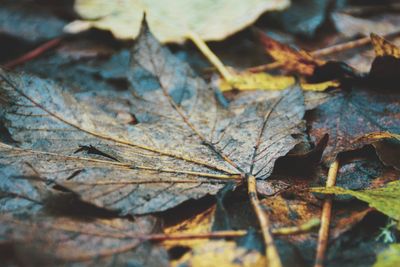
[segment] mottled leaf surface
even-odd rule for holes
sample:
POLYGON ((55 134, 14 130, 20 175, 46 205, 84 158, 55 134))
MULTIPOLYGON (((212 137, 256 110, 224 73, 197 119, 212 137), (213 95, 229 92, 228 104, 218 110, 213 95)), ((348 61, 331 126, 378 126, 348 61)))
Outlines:
POLYGON ((263 92, 235 99, 227 109, 220 106, 214 95, 214 91, 201 79, 197 78, 188 66, 173 56, 166 48, 162 48, 145 29, 142 35, 133 49, 129 77, 131 84, 131 112, 137 117, 138 125, 122 124, 100 108, 78 100, 64 88, 49 80, 40 79, 31 75, 1 72, 1 118, 16 143, 11 146, 2 143, 0 157, 2 166, 13 166, 5 174, 9 177, 24 176, 33 169, 40 178, 48 183, 55 182, 80 196, 82 200, 109 209, 119 210, 123 214, 140 214, 165 210, 191 198, 199 198, 207 194, 215 194, 225 182, 239 179, 246 174, 252 174, 264 180, 271 172, 276 159, 284 155, 300 141, 293 137, 303 133, 304 100, 300 88, 295 88, 280 92, 263 92))
POLYGON ((310 135, 315 140, 319 140, 327 132, 330 138, 326 149, 324 153, 324 160, 328 161, 334 158, 340 152, 354 149, 360 147, 361 143, 355 141, 368 133, 386 131, 396 133, 400 133, 400 119, 398 115, 400 112, 400 94, 396 91, 387 91, 381 90, 353 88, 353 89, 336 92, 335 96, 312 111, 308 121, 310 128, 310 135))
POLYGON ((3 247, 9 246, 17 257, 8 261, 17 260, 20 264, 38 266, 52 266, 56 265, 69 266, 75 266, 74 264, 84 263, 84 266, 114 265, 123 266, 131 265, 160 266, 168 266, 168 256, 163 249, 143 241, 148 235, 157 231, 157 221, 154 217, 146 216, 137 218, 133 221, 126 219, 108 219, 76 220, 65 217, 38 216, 31 218, 23 218, 4 213, 0 218, 2 226, 0 230, 0 238, 3 242, 3 247))

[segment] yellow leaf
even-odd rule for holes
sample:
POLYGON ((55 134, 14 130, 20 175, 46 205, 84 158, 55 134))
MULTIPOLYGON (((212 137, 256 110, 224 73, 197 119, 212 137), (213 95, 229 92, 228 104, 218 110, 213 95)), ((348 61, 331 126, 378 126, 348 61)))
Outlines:
MULTIPOLYGON (((216 208, 217 207, 213 206, 203 212, 176 225, 168 227, 164 229, 165 234, 172 234, 170 235, 177 234, 188 233, 192 234, 203 233, 208 233, 212 231, 213 220, 216 208)), ((191 247, 209 242, 207 239, 186 239, 182 240, 167 240, 162 244, 168 248, 179 245, 180 246, 184 246, 191 247)))
POLYGON ((219 82, 219 86, 221 91, 223 92, 235 89, 242 90, 281 90, 285 89, 289 87, 295 83, 295 79, 291 76, 276 76, 270 75, 266 73, 242 73, 231 76, 233 77, 228 81, 221 78, 219 82))
POLYGON ((400 220, 400 180, 391 182, 380 188, 369 189, 360 191, 355 191, 346 189, 339 187, 331 187, 327 188, 323 187, 316 188, 312 188, 312 191, 315 192, 329 194, 348 194, 353 196, 362 201, 367 202, 370 206, 375 208, 381 212, 394 219, 400 220))
POLYGON ((323 91, 329 88, 336 88, 340 86, 340 84, 338 81, 332 80, 334 81, 329 81, 318 83, 308 83, 304 80, 301 80, 300 85, 303 90, 308 91, 323 91))
POLYGON ((374 263, 373 267, 395 267, 400 266, 400 243, 396 243, 398 244, 393 244, 382 252, 378 254, 377 259, 378 260, 374 263))
POLYGON ((158 0, 121 0, 117 1, 101 0, 76 0, 74 8, 84 20, 75 22, 66 27, 67 31, 80 31, 79 24, 84 25, 84 28, 91 27, 110 30, 116 38, 127 39, 135 39, 139 32, 144 12, 146 15, 146 19, 152 32, 160 42, 182 42, 188 39, 188 32, 194 32, 202 39, 206 41, 213 40, 221 40, 253 23, 260 15, 269 10, 281 10, 285 8, 289 5, 289 0, 249 0, 245 1, 239 0, 170 0, 166 3, 158 0))
POLYGON ((266 261, 264 256, 257 251, 253 250, 249 250, 241 247, 238 247, 234 241, 208 241, 207 245, 199 245, 193 248, 191 252, 185 254, 183 257, 176 261, 172 262, 172 266, 180 266, 203 267, 247 267, 266 266, 266 261))
POLYGON ((375 133, 370 133, 363 136, 357 139, 356 141, 374 140, 378 141, 384 139, 396 139, 400 141, 400 134, 396 134, 388 132, 373 132, 375 133))
POLYGON ((376 56, 391 56, 400 59, 400 50, 397 46, 393 44, 381 37, 373 33, 371 33, 370 37, 376 56))

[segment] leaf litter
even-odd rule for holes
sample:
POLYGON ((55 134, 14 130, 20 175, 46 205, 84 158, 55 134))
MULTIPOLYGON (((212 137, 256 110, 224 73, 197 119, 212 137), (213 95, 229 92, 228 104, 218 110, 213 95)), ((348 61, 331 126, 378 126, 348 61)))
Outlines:
MULTIPOLYGON (((371 36, 376 55, 370 71, 365 72, 371 53, 357 55, 360 61, 352 67, 342 63, 358 53, 331 56, 346 49, 370 42, 366 38, 316 51, 310 57, 276 41, 275 62, 266 66, 274 74, 239 72, 226 68, 233 79, 225 80, 230 91, 221 94, 224 88, 214 83, 208 84, 180 58, 175 56, 144 28, 130 52, 118 45, 109 50, 89 44, 88 49, 75 40, 63 39, 59 48, 19 67, 22 73, 1 70, 1 162, 0 203, 2 247, 13 252, 1 260, 33 264, 92 265, 137 265, 152 266, 183 265, 198 266, 220 264, 233 266, 311 266, 318 246, 317 264, 325 262, 356 266, 371 265, 381 250, 390 263, 396 261, 396 253, 383 251, 396 236, 397 214, 395 210, 396 198, 388 197, 397 194, 398 167, 397 158, 398 93, 393 86, 397 82, 398 48, 377 35, 371 36), (333 178, 330 170, 328 186, 335 180, 340 187, 326 187, 319 190, 340 195, 326 197, 309 191, 325 183, 328 170, 326 166, 332 161, 337 171, 333 178), (332 230, 318 236, 313 231, 321 223, 321 228, 332 230), (295 67, 306 57, 310 63, 305 69, 295 67), (332 219, 323 214, 329 201, 332 219), (282 91, 250 91, 255 88, 282 91), (173 216, 173 225, 163 225, 173 216), (330 250, 321 254, 321 244, 330 250), (302 90, 328 90, 324 92, 306 92, 302 90), (287 61, 287 55, 295 55, 295 59, 287 61), (58 69, 68 69, 66 77, 58 69), (53 60, 55 68, 49 65, 48 60, 53 60), (349 195, 369 203, 371 207, 349 195), (215 205, 206 204, 215 199, 215 205), (198 206, 205 205, 203 213, 198 206), (37 229, 46 229, 44 235, 37 229)), ((325 26, 326 12, 317 24, 287 31, 312 38, 325 26)), ((304 25, 332 7, 321 4, 320 10, 302 14, 304 7, 293 5, 304 25)), ((201 39, 192 38, 204 54, 213 54, 201 39)), ((341 38, 351 38, 360 29, 341 38)), ((367 23, 348 19, 348 23, 367 23)), ((222 76, 225 67, 218 68, 222 76)), ((375 264, 382 263, 382 255, 375 264)))

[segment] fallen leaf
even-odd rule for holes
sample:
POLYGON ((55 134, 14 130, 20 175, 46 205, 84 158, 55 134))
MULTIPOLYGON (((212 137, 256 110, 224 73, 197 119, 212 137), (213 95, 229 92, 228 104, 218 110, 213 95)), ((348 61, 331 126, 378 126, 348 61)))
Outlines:
POLYGON ((86 221, 61 217, 57 218, 43 215, 32 218, 23 218, 3 213, 0 217, 1 226, 0 233, 3 248, 9 246, 16 257, 9 260, 28 265, 55 266, 70 263, 102 266, 112 264, 121 265, 134 264, 150 266, 168 266, 168 257, 166 253, 161 247, 153 246, 149 243, 142 241, 157 229, 157 220, 150 216, 137 218, 133 221, 126 219, 96 219, 86 221))
POLYGON ((277 41, 265 34, 259 31, 259 36, 260 40, 266 51, 273 59, 281 64, 283 69, 288 70, 286 71, 297 73, 302 75, 309 76, 313 75, 314 71, 318 66, 322 66, 325 62, 314 58, 310 54, 303 50, 297 51, 286 45, 277 41))
POLYGON ((76 32, 92 27, 109 30, 113 33, 115 37, 123 39, 136 39, 139 33, 144 13, 146 13, 146 19, 152 32, 160 42, 183 42, 189 37, 189 33, 193 32, 200 36, 204 41, 221 40, 253 23, 260 15, 267 11, 285 9, 289 4, 289 0, 275 0, 271 1, 261 0, 242 1, 238 0, 233 1, 221 0, 216 1, 210 0, 205 1, 201 0, 190 1, 178 0, 169 1, 168 5, 162 5, 159 1, 151 0, 125 0, 117 3, 104 0, 77 0, 75 3, 75 10, 85 20, 73 22, 65 28, 68 31, 76 32))
POLYGON ((374 48, 375 54, 377 57, 384 56, 392 56, 392 57, 400 59, 400 49, 395 45, 376 34, 372 33, 371 32, 370 38, 371 36, 371 42, 374 48))
POLYGON ((190 253, 186 254, 180 259, 172 263, 173 266, 180 266, 203 267, 209 266, 234 267, 247 266, 245 267, 256 266, 266 266, 266 259, 261 253, 255 250, 249 250, 245 248, 237 246, 237 244, 233 241, 208 241, 207 246, 201 245, 195 246, 190 253))
POLYGON ((364 144, 355 141, 359 138, 369 133, 385 131, 396 133, 400 132, 400 121, 398 115, 400 111, 400 94, 395 91, 380 91, 372 89, 362 89, 356 87, 349 89, 335 92, 330 99, 309 113, 308 122, 310 129, 309 133, 313 140, 320 140, 324 134, 329 134, 329 141, 323 157, 325 162, 334 159, 339 152, 351 150, 362 147, 364 144))
POLYGON ((399 170, 400 168, 400 135, 387 132, 377 132, 371 133, 361 137, 356 141, 365 144, 372 144, 374 147, 377 154, 382 162, 387 166, 391 166, 399 170))
POLYGON ((29 1, 18 1, 6 0, 2 2, 0 9, 0 33, 5 34, 24 39, 30 42, 39 42, 57 37, 63 34, 63 27, 68 23, 54 14, 49 7, 51 5, 45 5, 29 1))
POLYGON ((375 208, 388 216, 397 220, 400 220, 400 181, 393 181, 380 188, 368 189, 360 191, 356 191, 342 188, 341 187, 317 188, 312 188, 312 191, 315 192, 329 194, 348 194, 353 196, 363 201, 368 203, 370 206, 375 208))
POLYGON ((305 81, 301 81, 300 85, 304 91, 324 91, 329 88, 336 88, 340 87, 340 83, 339 81, 331 80, 333 81, 329 81, 318 83, 309 83, 305 81))
MULTIPOLYGON (((178 233, 180 234, 184 233, 197 234, 203 234, 212 232, 212 226, 214 218, 215 210, 215 206, 213 206, 208 209, 184 221, 172 226, 168 227, 164 229, 165 234, 174 234, 178 233)), ((210 241, 207 239, 190 239, 188 240, 167 240, 163 242, 163 246, 170 249, 176 246, 193 247, 199 244, 205 244, 210 241)))
POLYGON ((291 6, 286 10, 282 12, 268 15, 273 19, 273 21, 279 24, 285 31, 298 35, 305 37, 312 38, 315 34, 319 27, 326 21, 329 6, 329 1, 325 0, 295 0, 297 1, 292 1, 291 6))
POLYGON ((227 81, 221 78, 219 81, 219 87, 222 92, 233 90, 235 89, 240 90, 282 90, 294 85, 295 81, 294 77, 288 76, 276 76, 270 75, 266 73, 240 73, 233 76, 231 80, 227 81))
POLYGON ((124 214, 140 214, 165 210, 192 198, 197 199, 207 194, 215 194, 227 181, 239 181, 243 175, 250 173, 261 179, 267 178, 272 171, 275 160, 284 155, 300 141, 292 136, 303 133, 304 100, 300 88, 295 88, 280 92, 265 92, 236 99, 227 109, 220 106, 214 96, 214 91, 202 80, 196 77, 188 66, 176 58, 165 48, 161 47, 145 29, 132 51, 132 63, 129 77, 132 87, 131 110, 140 123, 134 125, 121 124, 97 107, 84 102, 79 102, 65 89, 53 82, 24 74, 1 73, 2 80, 0 93, 2 108, 1 119, 18 146, 1 144, 1 166, 12 165, 12 170, 6 173, 8 177, 25 175, 33 169, 43 181, 54 182, 78 195, 82 200, 107 209, 117 210, 124 214), (82 146, 93 148, 81 150, 82 146))
POLYGON ((399 266, 400 264, 400 244, 398 243, 396 244, 392 244, 386 249, 377 255, 377 259, 373 266, 374 267, 392 267, 399 266))
MULTIPOLYGON (((342 34, 347 37, 354 37, 360 35, 368 36, 372 32, 382 35, 387 34, 396 30, 396 20, 399 20, 397 16, 390 16, 387 18, 372 19, 352 16, 344 13, 337 12, 332 14, 332 19, 335 24, 337 30, 342 34)), ((386 14, 387 17, 390 14, 386 14)))

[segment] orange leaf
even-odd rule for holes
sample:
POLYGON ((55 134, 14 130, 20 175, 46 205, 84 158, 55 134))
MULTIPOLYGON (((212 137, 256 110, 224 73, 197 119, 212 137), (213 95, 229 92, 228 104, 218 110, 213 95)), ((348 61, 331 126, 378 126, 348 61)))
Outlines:
POLYGON ((390 42, 386 40, 382 37, 376 34, 372 33, 371 33, 370 37, 376 56, 391 56, 395 58, 399 58, 400 60, 400 48, 390 42))
POLYGON ((321 60, 316 59, 304 50, 297 51, 290 47, 273 39, 267 35, 259 31, 259 36, 261 41, 265 48, 267 53, 278 62, 282 63, 282 68, 288 71, 293 72, 300 74, 309 76, 313 74, 316 67, 323 65, 325 62, 321 60))

